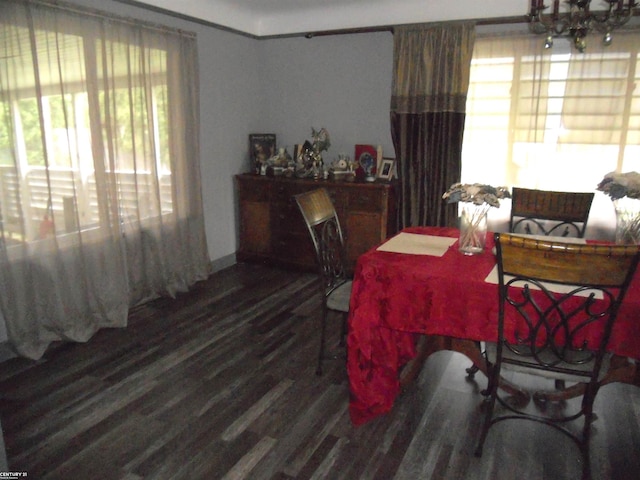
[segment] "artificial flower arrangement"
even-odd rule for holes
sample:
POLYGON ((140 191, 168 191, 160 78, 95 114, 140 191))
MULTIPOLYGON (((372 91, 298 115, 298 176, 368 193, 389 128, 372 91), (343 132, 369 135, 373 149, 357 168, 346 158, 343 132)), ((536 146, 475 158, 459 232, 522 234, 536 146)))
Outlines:
POLYGON ((448 201, 446 203, 463 202, 469 202, 478 205, 486 204, 493 207, 500 207, 500 199, 511 197, 509 190, 505 187, 494 187, 489 185, 477 183, 469 184, 455 183, 444 193, 442 198, 448 201))
POLYGON ((441 197, 449 203, 464 202, 473 205, 474 208, 463 207, 460 226, 459 250, 466 255, 481 254, 484 250, 487 231, 487 214, 490 207, 500 207, 500 199, 512 197, 510 193, 506 187, 494 187, 489 185, 476 183, 472 184, 454 183, 441 197))
POLYGON ((613 172, 607 173, 601 182, 597 185, 597 190, 601 191, 610 196, 612 200, 616 200, 625 197, 640 199, 640 173, 634 171, 630 172, 622 173, 613 172))
POLYGON ((607 173, 603 179, 596 188, 609 196, 613 202, 616 214, 616 226, 615 241, 619 244, 640 244, 640 173, 634 171, 630 172, 622 173, 613 172, 607 173))

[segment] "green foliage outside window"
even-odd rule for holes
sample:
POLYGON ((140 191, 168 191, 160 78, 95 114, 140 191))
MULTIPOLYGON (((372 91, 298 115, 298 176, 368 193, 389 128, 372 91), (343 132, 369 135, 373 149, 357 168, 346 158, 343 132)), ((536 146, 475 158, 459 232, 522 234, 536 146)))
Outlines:
POLYGON ((0 102, 0 165, 13 165, 11 150, 12 150, 12 139, 10 131, 10 126, 12 122, 10 120, 10 111, 7 102, 0 102))
POLYGON ((29 98, 27 99, 22 99, 18 101, 18 107, 20 115, 25 151, 28 164, 34 166, 45 166, 44 158, 43 141, 40 126, 38 106, 35 98, 29 98))
POLYGON ((171 170, 169 151, 169 139, 168 116, 167 85, 162 85, 155 88, 154 91, 157 107, 157 111, 156 120, 158 123, 159 145, 158 145, 160 156, 161 166, 164 171, 170 172, 171 170))

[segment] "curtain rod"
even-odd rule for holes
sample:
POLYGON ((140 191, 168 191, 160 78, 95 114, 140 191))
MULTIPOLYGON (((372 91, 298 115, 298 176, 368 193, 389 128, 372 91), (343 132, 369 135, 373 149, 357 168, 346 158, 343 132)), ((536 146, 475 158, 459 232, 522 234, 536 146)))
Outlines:
MULTIPOLYGON (((465 19, 446 21, 417 23, 411 24, 400 24, 370 27, 320 31, 285 35, 277 35, 266 37, 258 37, 261 38, 277 38, 299 36, 303 36, 309 38, 325 36, 351 34, 368 33, 383 32, 387 31, 393 33, 394 29, 398 27, 419 27, 452 24, 457 23, 473 23, 477 26, 495 26, 506 25, 529 24, 528 14, 520 16, 499 17, 476 19, 465 19)), ((620 30, 634 30, 640 27, 640 25, 628 24, 620 28, 620 30)), ((640 10, 633 12, 633 17, 640 17, 640 10)))
POLYGON ((349 34, 385 32, 393 32, 395 28, 400 27, 422 26, 429 25, 441 25, 466 22, 478 25, 498 25, 524 23, 528 22, 526 15, 514 17, 502 17, 478 19, 465 19, 446 21, 388 25, 382 26, 345 29, 311 32, 300 34, 296 34, 296 36, 304 36, 307 38, 312 38, 318 36, 340 35, 349 34))
POLYGON ((447 21, 431 22, 408 24, 399 24, 365 27, 359 27, 343 29, 303 32, 288 34, 280 34, 265 36, 253 37, 259 39, 268 39, 298 37, 304 37, 310 39, 316 37, 367 33, 388 32, 393 33, 394 29, 401 26, 403 27, 450 24, 463 22, 474 23, 477 25, 498 25, 524 23, 528 23, 527 15, 513 17, 502 17, 478 19, 466 19, 447 21))
MULTIPOLYGON (((409 26, 413 24, 402 25, 400 24, 329 30, 315 31, 259 36, 195 17, 145 3, 138 0, 112 0, 112 1, 154 12, 198 24, 214 28, 254 39, 261 40, 282 38, 303 37, 309 38, 325 36, 385 32, 393 33, 394 27, 409 26)), ((457 23, 465 21, 472 22, 479 26, 518 24, 529 23, 528 14, 518 16, 485 18, 475 19, 463 19, 450 21, 432 22, 427 22, 412 25, 432 25, 451 23, 457 23)), ((196 36, 195 33, 149 23, 152 27, 162 30, 176 31, 182 34, 196 36)), ((56 0, 28 0, 37 2, 56 3, 63 3, 56 0)), ((140 23, 136 20, 120 17, 124 21, 140 23)), ((640 10, 635 10, 633 16, 640 16, 640 10)), ((105 15, 96 11, 97 15, 103 16, 105 15)))

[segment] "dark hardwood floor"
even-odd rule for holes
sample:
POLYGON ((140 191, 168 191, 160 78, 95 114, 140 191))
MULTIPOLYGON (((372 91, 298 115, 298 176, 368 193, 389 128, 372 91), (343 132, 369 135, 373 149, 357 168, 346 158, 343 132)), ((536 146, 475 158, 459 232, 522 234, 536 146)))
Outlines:
MULTIPOLYGON (((16 358, 0 364, 0 412, 10 470, 27 472, 30 479, 320 479, 569 479, 580 478, 579 451, 572 442, 554 430, 541 425, 509 421, 491 429, 482 459, 473 456, 481 419, 479 408, 486 379, 479 373, 475 381, 466 378, 467 359, 458 353, 441 352, 428 359, 418 380, 400 396, 392 412, 361 427, 353 427, 348 417, 348 387, 336 317, 331 349, 339 358, 327 361, 325 375, 314 375, 317 344, 318 304, 314 275, 288 272, 257 265, 239 264, 216 274, 175 299, 159 299, 132 310, 128 328, 100 330, 87 344, 55 344, 38 363, 16 358)), ((640 479, 640 389, 627 385, 610 385, 603 388, 596 402, 597 416, 591 446, 594 479, 640 479)))

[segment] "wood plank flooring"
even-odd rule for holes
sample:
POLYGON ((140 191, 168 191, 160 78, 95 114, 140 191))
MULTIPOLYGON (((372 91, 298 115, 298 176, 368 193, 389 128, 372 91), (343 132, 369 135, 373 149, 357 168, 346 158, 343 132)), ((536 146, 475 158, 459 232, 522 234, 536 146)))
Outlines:
MULTIPOLYGON (((336 358, 328 359, 323 377, 314 375, 317 344, 318 300, 314 275, 288 272, 259 265, 240 264, 219 272, 175 299, 158 299, 132 310, 128 328, 100 330, 87 344, 55 344, 38 363, 17 358, 0 363, 0 412, 10 470, 27 472, 30 479, 119 480, 150 479, 346 479, 386 480, 447 479, 579 479, 579 452, 571 441, 551 429, 529 423, 506 422, 491 429, 482 459, 473 457, 480 421, 481 390, 487 381, 480 373, 474 381, 465 377, 468 360, 461 355, 443 351, 429 358, 418 380, 401 395, 391 413, 356 429, 350 422, 347 407, 349 393, 342 348, 338 344, 339 318, 335 318, 330 347, 336 358)), ((596 403, 597 419, 591 445, 594 479, 640 479, 640 389, 626 385, 609 385, 602 389, 596 403)))

